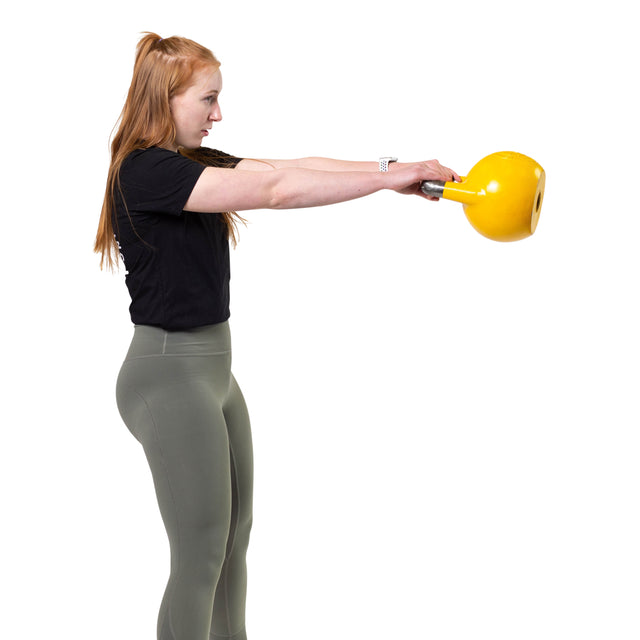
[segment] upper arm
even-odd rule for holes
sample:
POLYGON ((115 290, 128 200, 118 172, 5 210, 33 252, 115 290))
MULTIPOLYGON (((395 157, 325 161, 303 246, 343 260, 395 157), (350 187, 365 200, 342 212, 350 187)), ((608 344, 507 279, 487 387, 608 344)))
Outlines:
POLYGON ((208 167, 204 169, 196 183, 184 208, 187 211, 206 213, 229 211, 240 211, 273 207, 272 197, 274 180, 271 172, 253 171, 240 168, 244 160, 239 163, 238 168, 232 169, 208 167))

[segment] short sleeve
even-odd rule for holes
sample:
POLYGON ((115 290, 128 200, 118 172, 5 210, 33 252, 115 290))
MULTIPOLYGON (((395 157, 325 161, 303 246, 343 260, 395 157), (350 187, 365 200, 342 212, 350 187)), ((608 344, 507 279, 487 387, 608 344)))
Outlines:
POLYGON ((183 210, 197 181, 206 167, 202 164, 175 152, 157 147, 146 149, 140 149, 133 152, 125 159, 120 171, 120 184, 128 212, 132 215, 139 213, 160 213, 179 216, 183 210))

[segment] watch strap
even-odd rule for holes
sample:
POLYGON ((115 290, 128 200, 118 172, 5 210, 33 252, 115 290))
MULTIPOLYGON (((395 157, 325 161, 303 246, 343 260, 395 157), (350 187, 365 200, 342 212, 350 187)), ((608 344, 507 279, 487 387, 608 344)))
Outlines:
POLYGON ((395 157, 380 157, 379 160, 379 171, 382 172, 387 172, 388 170, 388 166, 390 163, 397 162, 398 159, 395 157))

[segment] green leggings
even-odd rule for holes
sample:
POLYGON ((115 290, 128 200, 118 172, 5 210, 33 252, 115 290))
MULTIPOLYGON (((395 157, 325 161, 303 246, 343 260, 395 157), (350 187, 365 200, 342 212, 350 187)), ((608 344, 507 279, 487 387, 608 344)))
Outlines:
POLYGON ((168 332, 156 327, 138 325, 118 378, 116 393, 119 411, 127 427, 143 447, 150 467, 160 510, 169 540, 171 556, 171 571, 158 616, 157 640, 245 640, 246 554, 251 530, 253 469, 250 422, 243 396, 231 372, 231 343, 228 322, 186 331, 168 332))

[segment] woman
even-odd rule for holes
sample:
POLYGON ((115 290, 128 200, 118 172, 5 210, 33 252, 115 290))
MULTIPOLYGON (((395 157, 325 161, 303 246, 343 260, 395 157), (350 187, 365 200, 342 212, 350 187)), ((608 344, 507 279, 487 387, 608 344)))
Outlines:
POLYGON ((188 39, 146 33, 138 43, 132 81, 112 146, 112 157, 95 249, 112 268, 121 254, 126 267, 134 335, 118 379, 116 392, 119 411, 128 428, 144 448, 152 473, 159 506, 171 547, 171 571, 158 618, 158 640, 245 640, 246 555, 252 518, 252 451, 249 418, 243 397, 230 369, 231 355, 229 328, 229 240, 236 241, 237 211, 321 206, 362 197, 384 189, 426 197, 419 188, 422 180, 460 180, 456 173, 434 161, 409 164, 340 161, 320 158, 283 161, 243 159, 200 146, 203 139, 222 117, 218 100, 223 85, 219 63, 210 51, 188 39))

